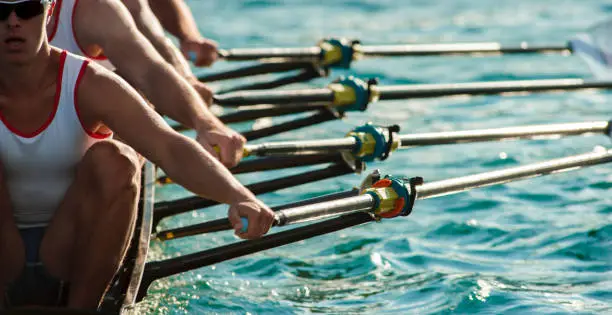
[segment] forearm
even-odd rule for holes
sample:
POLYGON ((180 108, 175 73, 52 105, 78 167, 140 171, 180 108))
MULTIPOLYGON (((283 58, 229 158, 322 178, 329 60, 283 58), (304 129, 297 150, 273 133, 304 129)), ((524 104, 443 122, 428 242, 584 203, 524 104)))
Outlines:
POLYGON ((197 80, 190 68, 189 64, 180 51, 172 43, 167 37, 152 36, 147 38, 150 40, 154 47, 167 63, 168 63, 184 78, 188 80, 197 80))
POLYGON ((155 49, 163 58, 167 62, 183 77, 190 80, 195 78, 187 62, 177 47, 166 37, 163 29, 159 21, 147 5, 146 0, 141 0, 143 3, 135 2, 133 4, 140 4, 127 7, 129 8, 138 29, 152 44, 155 49))
POLYGON ((219 124, 221 123, 209 110, 200 97, 187 81, 182 77, 173 69, 162 61, 155 61, 147 69, 147 73, 143 75, 135 75, 119 72, 128 82, 141 91, 144 95, 155 107, 158 112, 165 115, 189 128, 198 130, 219 124))
POLYGON ((190 40, 197 40, 202 38, 190 9, 184 2, 183 0, 149 0, 150 6, 153 12, 157 17, 161 23, 164 29, 176 37, 181 41, 190 40))
POLYGON ((231 204, 255 198, 253 194, 246 188, 221 164, 207 152, 200 147, 195 141, 184 136, 176 134, 171 136, 174 138, 169 141, 165 151, 167 155, 161 156, 160 161, 155 161, 166 173, 174 181, 199 196, 217 201, 222 203, 231 204))

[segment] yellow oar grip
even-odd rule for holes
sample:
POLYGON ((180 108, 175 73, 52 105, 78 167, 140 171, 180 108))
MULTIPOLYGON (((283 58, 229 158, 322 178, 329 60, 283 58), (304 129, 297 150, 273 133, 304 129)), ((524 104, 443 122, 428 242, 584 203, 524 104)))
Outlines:
POLYGON ((399 196, 395 190, 391 187, 384 187, 380 188, 370 188, 364 191, 364 193, 366 192, 377 195, 379 199, 378 207, 374 210, 376 214, 380 214, 388 212, 392 210, 396 207, 396 202, 399 196))
MULTIPOLYGON (((251 150, 249 148, 245 147, 243 149, 243 158, 247 157, 251 154, 251 150)), ((212 147, 218 155, 220 152, 220 147, 216 145, 212 147)))

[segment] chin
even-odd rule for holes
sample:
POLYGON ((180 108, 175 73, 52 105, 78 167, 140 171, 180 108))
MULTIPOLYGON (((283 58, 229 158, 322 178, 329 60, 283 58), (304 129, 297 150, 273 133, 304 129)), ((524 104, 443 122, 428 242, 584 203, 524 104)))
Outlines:
POLYGON ((23 52, 16 52, 12 51, 14 52, 6 52, 3 54, 3 58, 7 64, 22 65, 26 64, 31 61, 34 57, 34 55, 23 52))

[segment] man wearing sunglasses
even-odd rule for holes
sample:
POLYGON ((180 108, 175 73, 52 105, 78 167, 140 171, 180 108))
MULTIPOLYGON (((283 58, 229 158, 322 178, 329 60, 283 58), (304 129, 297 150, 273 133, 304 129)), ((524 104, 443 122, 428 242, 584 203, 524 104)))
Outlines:
POLYGON ((198 195, 231 205, 228 214, 236 232, 242 228, 240 217, 247 217, 250 224, 243 238, 256 238, 266 233, 273 222, 273 213, 231 175, 229 171, 194 141, 174 131, 146 103, 132 87, 115 74, 88 60, 50 46, 47 39, 46 26, 50 9, 50 0, 0 0, 0 130, 0 277, 0 309, 24 305, 60 305, 65 298, 70 308, 96 309, 126 250, 133 227, 139 190, 139 173, 132 148, 160 166, 176 182, 198 195), (126 145, 112 139, 113 133, 122 138, 126 145))
MULTIPOLYGON (((57 0, 54 11, 47 28, 51 45, 100 62, 113 65, 118 73, 144 95, 160 113, 164 114, 186 126, 196 130, 198 142, 214 155, 227 167, 235 166, 241 159, 245 141, 243 137, 220 122, 208 109, 202 98, 209 103, 212 102, 212 95, 209 89, 195 78, 183 56, 178 52, 169 48, 165 50, 167 59, 173 59, 175 68, 168 64, 151 43, 139 30, 128 10, 120 0, 99 0, 95 1, 57 0), (213 150, 214 146, 220 147, 219 153, 213 150)), ((154 16, 143 20, 159 23, 154 16)), ((172 45, 166 40, 166 44, 172 45)))

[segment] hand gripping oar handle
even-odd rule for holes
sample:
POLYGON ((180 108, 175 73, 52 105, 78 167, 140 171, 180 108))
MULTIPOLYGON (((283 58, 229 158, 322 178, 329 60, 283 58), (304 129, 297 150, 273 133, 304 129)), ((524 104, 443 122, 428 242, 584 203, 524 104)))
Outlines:
POLYGON ((248 229, 249 223, 248 219, 244 217, 241 217, 242 229, 241 228, 240 233, 247 233, 248 229))

